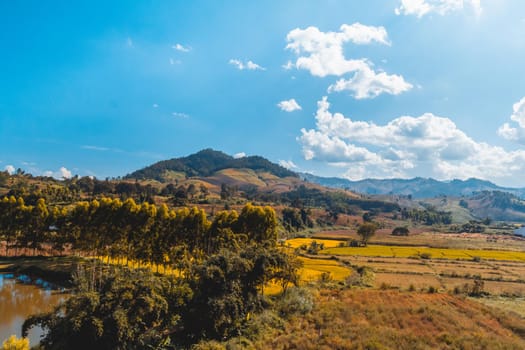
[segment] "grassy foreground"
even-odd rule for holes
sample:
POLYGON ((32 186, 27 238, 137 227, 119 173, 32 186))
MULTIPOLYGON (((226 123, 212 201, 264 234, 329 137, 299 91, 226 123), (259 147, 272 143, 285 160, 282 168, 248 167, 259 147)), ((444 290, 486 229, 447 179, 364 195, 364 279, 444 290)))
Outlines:
POLYGON ((505 314, 474 301, 446 294, 431 294, 427 293, 352 289, 339 290, 327 289, 320 291, 313 310, 308 314, 295 316, 288 320, 282 329, 276 328, 265 334, 254 346, 259 349, 451 349, 525 349, 525 324, 521 318, 505 314))

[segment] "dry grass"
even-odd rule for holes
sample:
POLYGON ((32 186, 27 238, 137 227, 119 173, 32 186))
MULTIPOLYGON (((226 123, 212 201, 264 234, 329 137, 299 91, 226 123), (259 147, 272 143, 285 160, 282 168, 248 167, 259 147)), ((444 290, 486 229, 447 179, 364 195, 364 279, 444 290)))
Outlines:
POLYGON ((425 290, 431 287, 442 288, 440 280, 438 276, 434 275, 427 274, 423 275, 413 274, 405 274, 401 275, 397 273, 375 273, 374 286, 376 288, 394 288, 403 290, 407 290, 413 286, 416 290, 425 290))
POLYGON ((521 318, 510 315, 505 315, 477 302, 445 294, 413 293, 393 291, 355 290, 324 290, 319 294, 314 310, 304 317, 293 318, 285 324, 283 329, 277 328, 266 334, 255 346, 261 349, 442 349, 524 349, 525 340, 516 334, 525 334, 525 327, 521 318))

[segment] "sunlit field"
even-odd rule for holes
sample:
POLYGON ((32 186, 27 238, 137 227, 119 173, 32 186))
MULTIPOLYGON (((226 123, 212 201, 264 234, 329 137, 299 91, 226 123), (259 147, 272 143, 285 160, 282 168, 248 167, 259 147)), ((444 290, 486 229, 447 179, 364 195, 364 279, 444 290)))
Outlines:
POLYGON ((484 259, 490 260, 513 261, 525 262, 525 252, 495 250, 461 249, 434 248, 426 247, 399 246, 369 245, 365 247, 337 247, 342 244, 346 241, 334 240, 328 240, 304 238, 297 238, 286 241, 286 244, 294 248, 310 244, 314 241, 320 244, 324 244, 324 249, 319 252, 319 254, 349 256, 382 257, 407 258, 423 258, 461 260, 484 259))

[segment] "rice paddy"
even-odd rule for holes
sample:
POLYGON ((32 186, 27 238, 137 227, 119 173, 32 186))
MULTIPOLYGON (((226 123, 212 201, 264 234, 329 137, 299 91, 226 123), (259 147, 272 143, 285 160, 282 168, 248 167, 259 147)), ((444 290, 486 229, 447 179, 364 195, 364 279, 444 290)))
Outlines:
POLYGON ((466 249, 455 249, 441 248, 402 246, 370 245, 363 247, 341 247, 338 245, 346 243, 344 241, 302 238, 297 238, 286 241, 286 244, 293 248, 300 247, 304 245, 308 245, 315 241, 320 244, 324 244, 324 249, 319 252, 319 254, 346 256, 383 257, 404 258, 430 258, 435 259, 466 260, 481 259, 503 261, 510 261, 525 262, 525 252, 494 250, 466 249))

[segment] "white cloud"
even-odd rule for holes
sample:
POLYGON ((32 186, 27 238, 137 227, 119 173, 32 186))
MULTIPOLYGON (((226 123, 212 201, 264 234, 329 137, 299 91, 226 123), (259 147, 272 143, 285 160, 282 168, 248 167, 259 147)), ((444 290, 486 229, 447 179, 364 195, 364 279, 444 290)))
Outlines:
POLYGON ((442 16, 453 12, 462 10, 467 7, 471 8, 478 17, 482 13, 481 0, 401 0, 401 5, 394 10, 397 15, 412 15, 420 18, 428 14, 435 13, 442 16))
POLYGON ((292 112, 297 110, 301 110, 302 108, 297 102, 296 100, 292 98, 293 99, 288 100, 284 100, 278 103, 277 106, 282 110, 286 112, 292 112))
POLYGON ((290 170, 297 169, 298 169, 298 167, 293 161, 289 160, 288 161, 284 160, 279 160, 278 163, 281 166, 285 168, 290 170))
POLYGON ((130 48, 133 48, 134 46, 133 40, 129 37, 126 40, 126 46, 130 48))
POLYGON ((233 158, 238 159, 246 157, 246 153, 244 152, 240 152, 235 154, 234 153, 233 158))
POLYGON ((282 65, 282 68, 286 70, 291 70, 294 66, 295 65, 291 62, 293 61, 288 60, 286 64, 282 65))
POLYGON ((52 171, 45 171, 43 172, 43 176, 54 177, 54 178, 62 180, 63 179, 68 179, 72 177, 72 172, 66 168, 61 166, 59 170, 54 172, 52 171))
POLYGON ((189 115, 185 113, 175 112, 174 113, 173 111, 172 116, 179 118, 181 118, 185 119, 189 118, 189 115))
POLYGON ((328 92, 336 92, 346 90, 351 91, 356 98, 373 98, 383 93, 398 94, 409 90, 413 87, 400 75, 390 75, 384 72, 375 72, 372 68, 373 64, 366 59, 350 59, 345 57, 343 45, 349 42, 356 44, 366 44, 377 43, 385 45, 390 45, 387 32, 384 27, 365 26, 359 23, 355 23, 351 25, 343 24, 338 32, 323 32, 312 26, 305 29, 295 29, 288 33, 287 38, 288 43, 286 49, 291 50, 298 56, 294 63, 290 61, 283 67, 288 70, 293 67, 309 71, 312 75, 317 77, 338 76, 353 73, 353 76, 348 79, 343 78, 330 86, 328 92))
POLYGON ((267 69, 257 64, 250 60, 246 61, 245 63, 240 60, 236 59, 230 59, 228 63, 235 66, 240 70, 265 70, 267 69))
POLYGON ((154 108, 158 108, 160 106, 156 103, 155 103, 151 106, 154 108))
POLYGON ((302 146, 305 159, 325 162, 333 166, 344 167, 348 169, 343 175, 353 179, 368 177, 384 178, 425 176, 443 179, 476 177, 496 181, 514 181, 525 169, 525 150, 510 151, 474 140, 456 126, 452 120, 426 113, 418 117, 404 116, 396 118, 384 125, 377 125, 373 122, 355 121, 339 113, 329 112, 330 105, 325 96, 318 104, 316 116, 316 128, 311 130, 301 129, 302 134, 298 139, 302 146))
POLYGON ((15 171, 16 171, 14 166, 12 165, 6 165, 4 169, 11 175, 15 173, 15 171))
POLYGON ((186 53, 191 51, 191 47, 187 46, 182 46, 184 45, 178 43, 172 46, 172 48, 176 50, 181 52, 185 52, 186 53))
POLYGON ((515 141, 519 143, 525 144, 525 96, 520 101, 516 102, 513 106, 513 113, 510 118, 514 122, 518 124, 517 127, 511 127, 509 123, 504 123, 498 130, 498 134, 504 138, 510 140, 515 141))
POLYGON ((383 93, 398 95, 411 89, 412 89, 413 85, 405 81, 403 77, 399 75, 390 75, 384 72, 377 73, 368 67, 364 67, 364 68, 356 72, 352 78, 348 79, 340 79, 334 84, 329 86, 328 91, 329 92, 351 91, 356 99, 363 99, 376 97, 383 93))

